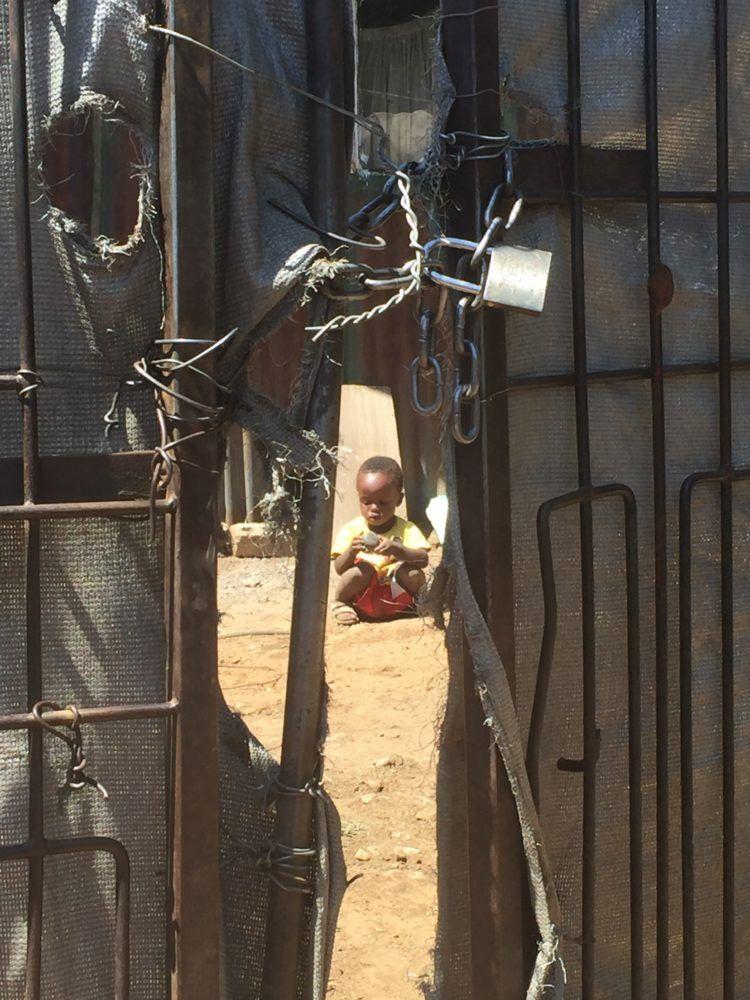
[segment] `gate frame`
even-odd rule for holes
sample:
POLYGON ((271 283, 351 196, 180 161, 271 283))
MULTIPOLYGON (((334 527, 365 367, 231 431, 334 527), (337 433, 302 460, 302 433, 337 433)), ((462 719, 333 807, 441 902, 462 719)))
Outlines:
MULTIPOLYGON (((130 866, 126 847, 114 838, 89 836, 50 840, 44 836, 43 767, 43 728, 79 722, 84 725, 136 719, 166 719, 168 762, 165 795, 167 830, 167 942, 164 963, 168 993, 176 1000, 204 1000, 219 994, 218 692, 216 638, 215 499, 219 444, 211 434, 185 443, 176 456, 177 475, 166 499, 149 500, 152 451, 93 455, 39 456, 36 394, 42 382, 35 372, 33 272, 32 268, 24 0, 9 0, 12 123, 14 140, 14 212, 19 298, 19 371, 0 375, 0 390, 17 392, 22 409, 22 458, 0 461, 0 521, 24 521, 26 616, 27 712, 0 716, 0 731, 27 730, 29 743, 29 834, 25 843, 0 846, 0 862, 26 860, 29 867, 25 1000, 39 1000, 41 989, 44 859, 53 855, 103 852, 115 859, 115 917, 114 1000, 130 1000, 130 866), (43 519, 140 516, 145 520, 152 514, 164 520, 164 581, 168 692, 165 702, 61 709, 34 714, 32 710, 43 697, 40 572, 40 526, 43 519)), ((206 53, 170 46, 167 54, 162 119, 162 161, 172 168, 160 174, 166 225, 167 332, 169 337, 204 336, 215 330, 213 223, 211 152, 212 119, 210 58, 206 53)), ((211 1, 171 0, 169 26, 209 43, 211 1)), ((209 381, 184 372, 178 388, 195 399, 213 403, 209 381)))

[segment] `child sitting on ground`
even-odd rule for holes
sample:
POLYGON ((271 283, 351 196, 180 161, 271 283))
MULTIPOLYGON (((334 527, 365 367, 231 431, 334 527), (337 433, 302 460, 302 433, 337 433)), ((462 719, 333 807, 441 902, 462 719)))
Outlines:
POLYGON ((417 526, 394 513, 403 499, 403 475, 399 464, 391 458, 376 455, 364 462, 359 469, 356 482, 361 515, 342 527, 335 538, 331 554, 336 572, 339 576, 332 610, 335 620, 341 624, 353 624, 362 619, 371 621, 386 620, 414 611, 414 597, 425 582, 424 568, 428 563, 429 544, 417 526))

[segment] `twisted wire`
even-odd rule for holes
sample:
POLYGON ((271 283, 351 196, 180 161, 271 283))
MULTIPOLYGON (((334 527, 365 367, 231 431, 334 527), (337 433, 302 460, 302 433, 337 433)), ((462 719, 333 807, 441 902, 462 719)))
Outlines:
POLYGON ((410 281, 386 301, 358 314, 336 316, 320 327, 308 327, 309 332, 314 332, 313 340, 317 341, 333 330, 362 323, 377 316, 381 315, 400 304, 406 298, 421 291, 424 265, 424 250, 420 241, 419 222, 411 201, 411 179, 406 172, 399 170, 395 174, 401 195, 400 204, 406 218, 410 233, 409 245, 414 251, 414 257, 402 266, 403 275, 410 275, 410 281))

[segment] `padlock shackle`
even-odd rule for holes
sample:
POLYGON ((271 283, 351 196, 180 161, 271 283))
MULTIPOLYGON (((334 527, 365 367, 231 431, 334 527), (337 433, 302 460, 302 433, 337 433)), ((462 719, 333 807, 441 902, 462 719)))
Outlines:
POLYGON ((474 241, 453 237, 443 235, 435 238, 424 245, 424 256, 428 260, 434 247, 445 247, 467 251, 474 251, 477 245, 476 241, 474 241))
POLYGON ((443 286, 473 297, 481 293, 482 287, 478 284, 466 281, 443 273, 433 268, 426 267, 423 273, 435 284, 439 286, 443 286))

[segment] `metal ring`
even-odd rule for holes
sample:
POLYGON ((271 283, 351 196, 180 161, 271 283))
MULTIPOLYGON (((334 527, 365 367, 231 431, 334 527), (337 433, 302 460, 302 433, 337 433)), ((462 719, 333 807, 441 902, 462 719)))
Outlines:
MULTIPOLYGON (((473 269, 480 263, 486 252, 489 246, 494 245, 498 231, 503 227, 503 222, 502 218, 495 216, 492 219, 471 257, 470 265, 473 269)), ((504 226, 507 230, 508 225, 504 226)))
POLYGON ((463 393, 463 386, 459 384, 454 391, 453 398, 453 410, 452 431, 454 439, 460 444, 471 444, 477 439, 480 429, 480 399, 478 395, 470 400, 472 408, 472 422, 467 431, 463 427, 463 407, 465 400, 463 393))
POLYGON ((473 296, 481 295, 481 286, 475 283, 462 280, 449 275, 444 274, 431 267, 426 267, 423 272, 435 285, 442 286, 473 296))
POLYGON ((470 376, 468 381, 458 381, 458 371, 457 374, 457 384, 461 387, 464 400, 474 399, 478 395, 480 387, 479 358, 479 353, 476 343, 467 339, 464 343, 464 353, 469 355, 470 361, 470 376))
POLYGON ((498 184, 494 189, 486 207, 484 211, 483 219, 485 228, 489 227, 495 214, 495 207, 496 203, 503 193, 504 188, 504 184, 498 184))
POLYGON ((435 318, 434 313, 428 309, 421 313, 419 321, 420 329, 418 358, 421 368, 424 370, 428 368, 430 364, 430 359, 434 345, 434 333, 433 333, 435 318))
POLYGON ((411 364, 412 398, 412 406, 417 413, 423 416, 432 416, 440 410, 443 400, 443 385, 442 370, 438 361, 434 356, 430 356, 428 360, 435 377, 434 397, 430 403, 425 404, 420 400, 419 385, 420 374, 422 370, 419 357, 415 357, 411 364))
POLYGON ((507 222, 505 224, 505 231, 509 230, 515 223, 521 211, 524 201, 523 196, 517 191, 515 191, 515 199, 514 204, 509 214, 507 222))
POLYGON ((453 339, 454 345, 454 352, 458 355, 462 356, 466 354, 465 345, 465 336, 466 312, 469 305, 469 296, 463 296, 456 305, 454 323, 454 335, 453 339))

